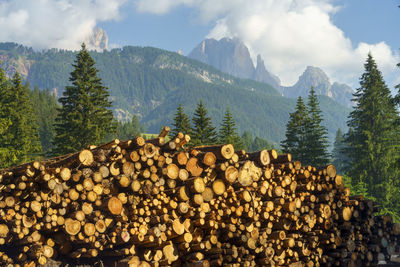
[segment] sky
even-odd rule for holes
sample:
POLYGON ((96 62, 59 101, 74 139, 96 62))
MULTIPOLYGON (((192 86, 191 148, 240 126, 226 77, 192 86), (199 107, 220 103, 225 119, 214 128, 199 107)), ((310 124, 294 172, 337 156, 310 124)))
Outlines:
POLYGON ((348 84, 356 89, 368 51, 373 55, 390 88, 400 82, 400 68, 396 67, 400 60, 400 36, 397 29, 400 24, 400 0, 35 0, 0 0, 0 41, 12 41, 39 49, 54 48, 79 49, 80 43, 91 35, 96 27, 104 28, 109 37, 109 48, 129 45, 152 46, 173 51, 182 50, 185 56, 205 38, 235 37, 241 39, 248 47, 253 58, 260 54, 264 60, 267 69, 274 74, 279 76, 283 85, 293 85, 308 65, 322 68, 332 80, 348 84))

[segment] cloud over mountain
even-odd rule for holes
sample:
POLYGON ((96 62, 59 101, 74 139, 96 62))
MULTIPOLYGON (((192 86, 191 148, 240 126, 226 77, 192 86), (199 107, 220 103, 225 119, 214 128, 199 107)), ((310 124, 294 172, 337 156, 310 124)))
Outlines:
POLYGON ((79 49, 82 42, 90 39, 96 31, 96 26, 99 22, 117 19, 119 15, 119 9, 127 0, 39 0, 35 1, 29 0, 11 0, 0 2, 0 42, 9 41, 16 42, 39 49, 48 48, 79 49))
POLYGON ((139 11, 157 14, 163 14, 180 5, 194 8, 198 13, 198 19, 206 23, 215 23, 215 27, 209 32, 208 38, 236 37, 240 39, 248 46, 253 57, 260 54, 265 61, 266 68, 279 76, 285 85, 292 85, 307 65, 318 66, 325 70, 332 79, 346 82, 356 86, 358 79, 363 71, 363 65, 369 51, 374 56, 386 79, 393 82, 399 72, 395 64, 400 61, 399 55, 389 46, 384 42, 373 44, 363 43, 353 44, 349 38, 345 36, 344 32, 333 23, 332 16, 341 8, 336 6, 334 0, 251 0, 146 0, 136 0, 136 6, 139 11))

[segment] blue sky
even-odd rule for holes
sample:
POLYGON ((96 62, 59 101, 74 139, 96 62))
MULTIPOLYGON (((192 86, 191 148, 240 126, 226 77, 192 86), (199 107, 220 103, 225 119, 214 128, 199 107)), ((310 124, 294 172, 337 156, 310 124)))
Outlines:
POLYGON ((182 50, 185 55, 205 38, 235 37, 241 39, 249 49, 253 60, 260 54, 268 70, 274 74, 279 76, 283 85, 293 85, 308 65, 322 68, 333 81, 348 83, 355 88, 363 71, 363 65, 369 51, 371 52, 390 87, 400 83, 400 72, 396 65, 400 60, 400 36, 397 29, 400 24, 400 0, 42 0, 38 1, 24 0, 0 0, 0 41, 10 41, 20 43, 35 49, 57 48, 77 50, 83 41, 87 42, 97 26, 105 29, 109 37, 109 48, 129 45, 152 46, 174 51, 182 50))
POLYGON ((373 43, 383 41, 385 41, 394 49, 400 50, 400 34, 396 33, 400 24, 400 8, 396 7, 400 5, 400 0, 345 0, 337 2, 343 6, 337 14, 333 16, 333 22, 349 36, 352 41, 356 43, 362 42, 373 43))
MULTIPOLYGON (((138 12, 133 3, 127 3, 125 9, 121 11, 121 19, 117 21, 114 20, 100 23, 99 26, 106 30, 111 43, 121 46, 129 45, 152 46, 174 51, 182 50, 185 55, 189 53, 194 47, 204 39, 214 26, 215 22, 202 23, 193 18, 197 16, 196 11, 188 7, 180 6, 166 14, 155 14, 138 12)), ((400 50, 400 35, 397 30, 400 25, 400 8, 395 8, 400 4, 400 0, 343 0, 334 2, 340 7, 338 12, 332 16, 333 22, 355 43, 363 42, 374 43, 385 41, 394 49, 400 50)))

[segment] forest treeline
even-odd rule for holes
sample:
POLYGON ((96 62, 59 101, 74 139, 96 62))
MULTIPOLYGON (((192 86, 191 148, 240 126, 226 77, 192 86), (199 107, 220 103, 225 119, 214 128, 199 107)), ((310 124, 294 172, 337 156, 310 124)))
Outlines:
MULTIPOLYGON (((288 113, 295 109, 295 99, 284 97, 276 90, 268 84, 245 79, 240 79, 221 72, 210 66, 176 53, 151 47, 142 47, 127 46, 101 52, 89 51, 99 71, 98 75, 108 89, 113 105, 113 109, 118 111, 119 118, 130 118, 132 114, 136 114, 141 122, 146 124, 148 132, 157 132, 163 124, 171 125, 176 107, 175 103, 181 103, 188 113, 193 114, 199 99, 203 99, 207 107, 214 124, 218 126, 223 117, 227 106, 234 115, 239 131, 248 130, 255 135, 268 140, 275 145, 279 144, 285 131, 284 123, 288 120, 288 113)), ((1 65, 9 76, 13 74, 12 70, 21 70, 24 78, 30 83, 32 89, 35 84, 41 89, 49 89, 60 97, 66 86, 70 85, 69 74, 74 70, 72 64, 78 52, 55 49, 37 51, 15 44, 0 43, 0 54, 3 61, 1 65)), ((324 121, 329 133, 329 139, 332 143, 337 128, 345 129, 345 119, 350 111, 327 96, 318 96, 324 116, 324 121)))
MULTIPOLYGON (((117 138, 124 140, 137 136, 145 132, 145 127, 141 124, 136 116, 132 116, 131 120, 122 122, 113 118, 111 110, 112 105, 107 89, 103 84, 95 67, 95 62, 84 46, 76 56, 69 79, 70 85, 65 88, 63 95, 58 101, 56 97, 50 90, 40 90, 35 86, 32 91, 29 84, 23 84, 18 72, 12 79, 7 78, 3 69, 0 69, 0 168, 3 168, 33 160, 72 152, 83 148, 90 144, 97 144, 117 138)), ((240 138, 237 133, 236 124, 231 113, 227 109, 226 131, 228 136, 234 133, 238 147, 253 150, 272 147, 267 140, 257 137, 252 137, 251 133, 245 131, 240 138)), ((185 132, 195 134, 196 130, 191 127, 185 132)), ((207 113, 206 107, 202 104, 202 112, 207 113)), ((213 141, 220 141, 220 135, 213 141)), ((211 119, 207 117, 207 122, 211 124, 211 119)), ((202 127, 198 127, 197 131, 201 131, 202 127)), ((232 139, 224 139, 228 142, 232 139)), ((200 116, 200 121, 204 118, 200 116)))
MULTIPOLYGON (((338 130, 332 154, 328 150, 327 130, 323 125, 324 119, 321 112, 319 100, 312 87, 306 103, 299 96, 295 111, 290 114, 286 127, 285 139, 281 142, 282 152, 291 153, 295 160, 299 160, 305 165, 323 166, 331 162, 335 163, 340 173, 344 174, 345 181, 355 194, 361 194, 375 200, 383 206, 383 212, 390 213, 395 219, 400 220, 400 161, 400 119, 398 111, 400 104, 400 94, 392 97, 372 56, 368 55, 364 73, 360 80, 360 86, 354 94, 354 107, 348 118, 348 130, 345 134, 338 130)), ((133 116, 131 121, 122 123, 113 118, 111 109, 112 104, 108 89, 104 86, 95 66, 95 61, 83 45, 74 62, 68 85, 59 100, 49 91, 37 89, 30 90, 28 84, 23 85, 21 77, 17 73, 10 79, 6 77, 4 70, 0 70, 0 160, 2 168, 40 158, 68 153, 82 149, 91 144, 98 144, 115 138, 126 139, 136 136, 144 132, 144 126, 140 124, 137 117, 133 116)), ((204 145, 220 143, 232 143, 236 148, 251 151, 272 147, 268 141, 258 137, 254 137, 246 130, 240 136, 233 114, 229 108, 225 110, 225 114, 218 127, 214 126, 205 104, 200 99, 190 119, 180 103, 176 109, 173 120, 172 134, 179 132, 190 133, 192 145, 204 145)))

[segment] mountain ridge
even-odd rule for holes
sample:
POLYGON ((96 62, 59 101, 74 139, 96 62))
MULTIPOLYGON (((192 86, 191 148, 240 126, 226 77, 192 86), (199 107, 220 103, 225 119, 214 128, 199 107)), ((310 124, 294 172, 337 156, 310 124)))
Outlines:
POLYGON ((283 94, 288 97, 292 97, 296 98, 299 96, 306 97, 309 93, 310 88, 313 87, 317 95, 325 95, 335 100, 345 106, 350 107, 352 106, 352 95, 353 91, 351 87, 345 84, 342 84, 335 82, 332 85, 329 78, 323 70, 317 67, 307 66, 305 70, 301 75, 298 80, 293 86, 287 87, 283 87, 283 94))
POLYGON ((224 72, 240 78, 251 79, 256 81, 268 83, 269 84, 279 91, 281 90, 280 79, 268 72, 260 55, 257 56, 257 63, 255 67, 250 56, 250 52, 243 42, 238 39, 223 38, 218 41, 214 39, 205 39, 188 54, 188 57, 195 59, 212 66, 224 72))
MULTIPOLYGON (((241 79, 222 72, 213 67, 176 53, 156 48, 129 46, 101 52, 90 51, 105 86, 110 87, 110 95, 114 105, 114 114, 121 119, 127 119, 134 114, 138 116, 149 131, 157 132, 162 125, 171 125, 176 108, 178 103, 182 103, 189 116, 201 98, 204 102, 215 125, 219 124, 227 107, 231 109, 238 126, 239 132, 249 130, 252 134, 265 138, 278 145, 284 136, 285 126, 290 112, 294 111, 295 99, 282 97, 278 91, 268 84, 248 79, 241 79)), ((10 71, 22 68, 18 64, 29 66, 25 79, 32 87, 36 85, 40 88, 55 90, 60 97, 64 87, 69 84, 69 74, 72 70, 72 64, 75 59, 76 52, 54 49, 37 52, 19 45, 0 43, 0 57, 5 58, 1 65, 10 71)), ((337 128, 345 128, 345 119, 350 110, 343 108, 337 108, 338 104, 328 98, 322 97, 321 105, 329 132, 329 136, 332 141, 337 128)))
POLYGON ((351 101, 353 91, 351 87, 345 84, 336 82, 331 84, 329 78, 323 70, 317 67, 308 66, 298 80, 293 86, 282 86, 279 77, 269 72, 266 68, 263 60, 260 55, 257 55, 256 67, 253 63, 248 49, 243 42, 236 38, 232 39, 228 38, 223 38, 219 40, 211 39, 205 39, 190 52, 188 56, 210 65, 222 71, 237 77, 252 79, 261 82, 267 83, 271 85, 285 96, 290 97, 307 96, 312 85, 318 94, 325 95, 331 98, 345 106, 349 107, 353 106, 351 101))

